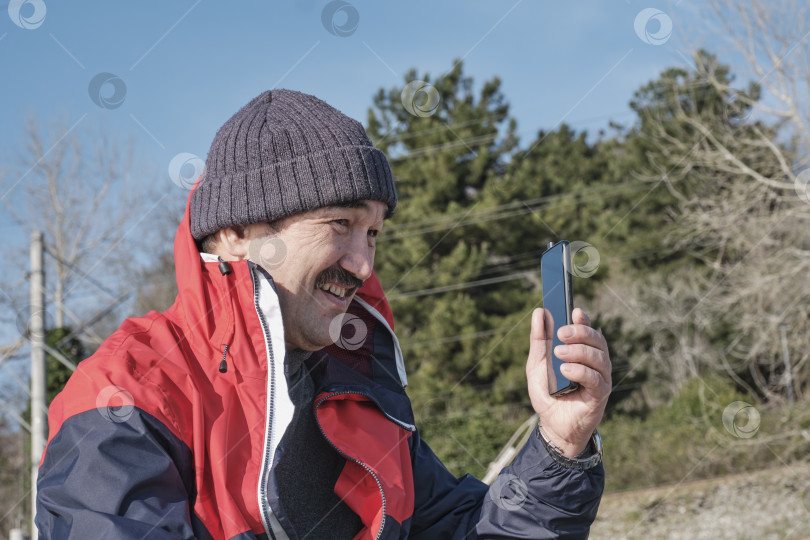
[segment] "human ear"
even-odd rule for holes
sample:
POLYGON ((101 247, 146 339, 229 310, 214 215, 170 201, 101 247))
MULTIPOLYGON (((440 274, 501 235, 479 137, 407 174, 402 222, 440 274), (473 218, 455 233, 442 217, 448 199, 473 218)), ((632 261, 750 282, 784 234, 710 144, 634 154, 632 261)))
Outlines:
POLYGON ((242 260, 248 258, 249 235, 246 232, 245 227, 236 225, 222 229, 216 233, 217 240, 216 245, 217 248, 215 254, 219 256, 226 261, 231 261, 242 260))

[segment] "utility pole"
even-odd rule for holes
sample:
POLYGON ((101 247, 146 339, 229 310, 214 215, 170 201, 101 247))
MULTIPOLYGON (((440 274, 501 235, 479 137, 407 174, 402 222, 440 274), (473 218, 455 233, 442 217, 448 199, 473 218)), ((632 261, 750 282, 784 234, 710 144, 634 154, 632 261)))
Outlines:
POLYGON ((45 312, 44 269, 43 265, 44 251, 43 236, 42 232, 34 231, 31 238, 31 258, 29 324, 28 330, 31 349, 31 461, 31 540, 37 540, 38 536, 34 520, 36 505, 38 467, 47 439, 47 385, 45 351, 45 312))
POLYGON ((512 436, 494 461, 489 464, 486 474, 482 480, 485 484, 490 485, 494 482, 503 468, 511 463, 532 434, 539 421, 538 414, 533 414, 530 418, 523 423, 512 436))
POLYGON ((787 393, 789 406, 792 408, 794 399, 792 384, 792 377, 787 343, 786 332, 787 326, 781 323, 780 329, 783 353, 783 357, 785 366, 785 370, 787 393))

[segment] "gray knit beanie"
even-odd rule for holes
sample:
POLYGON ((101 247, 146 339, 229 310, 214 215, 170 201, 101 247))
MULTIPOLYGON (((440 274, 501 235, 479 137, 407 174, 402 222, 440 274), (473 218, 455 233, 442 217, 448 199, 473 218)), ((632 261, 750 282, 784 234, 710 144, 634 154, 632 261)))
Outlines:
POLYGON ((393 211, 398 201, 389 164, 383 152, 373 147, 361 124, 313 96, 290 90, 271 90, 263 93, 252 100, 225 123, 216 134, 207 158, 203 176, 191 197, 190 214, 192 236, 198 241, 225 227, 270 221, 327 206, 360 200, 382 201, 393 211))

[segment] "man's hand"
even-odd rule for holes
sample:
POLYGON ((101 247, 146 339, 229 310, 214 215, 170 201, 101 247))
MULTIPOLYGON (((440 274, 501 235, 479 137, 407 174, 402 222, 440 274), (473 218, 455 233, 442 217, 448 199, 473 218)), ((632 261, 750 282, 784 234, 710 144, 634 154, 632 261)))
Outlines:
POLYGON ((611 364, 606 341, 601 333, 591 328, 588 316, 580 308, 575 308, 572 314, 573 324, 561 327, 558 336, 565 345, 559 345, 555 354, 566 363, 560 367, 564 376, 580 385, 577 390, 559 397, 551 397, 548 390, 547 351, 552 345, 551 317, 546 314, 546 310, 537 308, 532 315, 529 356, 527 363, 528 389, 533 408, 539 416, 543 432, 552 443, 560 448, 565 456, 574 457, 586 448, 594 428, 601 421, 612 385, 611 378, 611 364))

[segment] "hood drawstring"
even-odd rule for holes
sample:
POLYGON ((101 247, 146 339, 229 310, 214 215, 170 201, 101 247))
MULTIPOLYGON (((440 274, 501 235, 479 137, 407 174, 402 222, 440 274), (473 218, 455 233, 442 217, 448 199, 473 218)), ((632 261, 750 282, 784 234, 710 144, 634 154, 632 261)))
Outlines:
MULTIPOLYGON (((222 276, 227 276, 233 273, 231 265, 220 257, 218 257, 219 263, 219 270, 222 276)), ((218 368, 219 372, 223 374, 227 372, 227 361, 226 361, 229 345, 227 342, 224 347, 223 356, 218 368)), ((233 311, 233 299, 231 291, 231 285, 229 282, 228 291, 230 297, 231 309, 233 311)), ((231 318, 233 323, 233 312, 231 318)))

